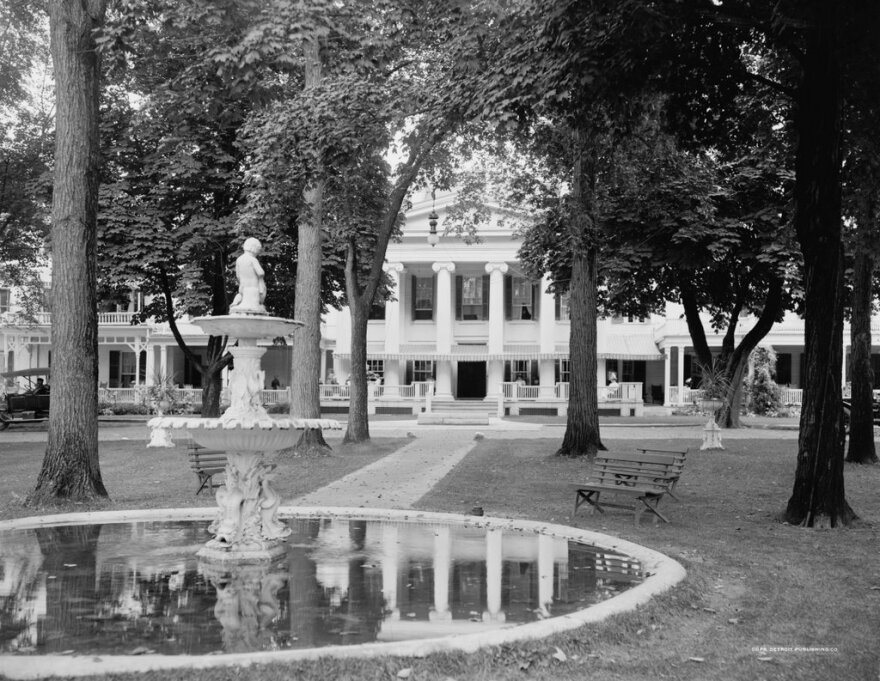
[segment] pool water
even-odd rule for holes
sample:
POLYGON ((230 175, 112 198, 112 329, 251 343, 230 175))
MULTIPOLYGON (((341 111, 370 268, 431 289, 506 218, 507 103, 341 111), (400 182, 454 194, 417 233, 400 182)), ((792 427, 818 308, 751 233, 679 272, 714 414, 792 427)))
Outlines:
POLYGON ((452 523, 326 518, 291 518, 287 555, 270 564, 224 567, 198 560, 196 553, 209 537, 208 520, 146 521, 86 525, 63 525, 0 531, 0 654, 146 654, 185 655, 280 650, 415 639, 479 632, 577 611, 614 596, 645 579, 638 561, 604 548, 543 534, 452 523))

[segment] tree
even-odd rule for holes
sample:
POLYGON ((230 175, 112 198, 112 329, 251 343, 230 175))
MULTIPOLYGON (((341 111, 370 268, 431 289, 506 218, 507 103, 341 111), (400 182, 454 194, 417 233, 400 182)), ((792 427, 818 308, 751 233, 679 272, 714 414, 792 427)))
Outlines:
POLYGON ((56 85, 56 140, 52 222, 52 255, 53 277, 51 300, 53 319, 53 396, 46 454, 29 502, 35 504, 55 498, 86 499, 108 496, 101 477, 98 456, 98 394, 96 267, 96 213, 98 200, 99 150, 98 108, 100 69, 94 34, 104 20, 105 0, 52 0, 49 4, 51 47, 56 85))
POLYGON ((605 153, 616 144, 639 109, 652 72, 651 54, 664 30, 664 19, 645 4, 634 0, 612 4, 571 2, 555 3, 520 2, 500 10, 492 23, 491 41, 478 32, 471 53, 483 56, 486 71, 474 100, 485 117, 526 133, 554 128, 554 145, 545 147, 547 152, 564 149, 566 187, 549 227, 560 230, 561 243, 571 252, 570 301, 571 322, 570 355, 571 369, 570 398, 565 436, 557 454, 569 456, 592 456, 602 447, 598 419, 596 340, 598 261, 601 244, 597 192, 605 153))
MULTIPOLYGON (((843 473, 843 447, 840 439, 843 289, 840 182, 844 99, 865 86, 871 88, 878 47, 870 37, 880 21, 877 4, 858 0, 846 3, 826 3, 819 1, 777 3, 771 6, 749 0, 734 0, 722 3, 698 6, 691 18, 693 27, 708 24, 723 33, 748 31, 748 45, 764 47, 774 66, 772 76, 743 67, 734 81, 756 80, 789 98, 791 104, 780 124, 790 125, 794 139, 795 177, 793 223, 804 261, 805 385, 794 487, 783 517, 789 522, 809 526, 846 526, 855 516, 845 499, 843 473)), ((708 82, 719 82, 715 74, 702 72, 708 82)))
POLYGON ((51 85, 48 36, 43 29, 44 9, 31 3, 11 2, 0 6, 0 63, 4 64, 0 76, 0 280, 5 286, 18 288, 23 309, 16 323, 31 324, 36 313, 47 304, 39 270, 44 264, 43 245, 50 229, 51 197, 50 167, 53 141, 54 94, 51 85))
MULTIPOLYGON (((222 370, 231 363, 226 337, 209 337, 205 351, 198 354, 187 343, 176 324, 179 316, 225 315, 235 287, 231 264, 243 240, 236 222, 245 199, 244 150, 238 137, 250 111, 267 97, 262 78, 252 78, 250 83, 218 76, 212 48, 243 32, 247 25, 235 11, 223 21, 195 22, 186 10, 169 3, 132 4, 126 13, 115 15, 101 38, 106 52, 114 59, 113 79, 107 94, 105 189, 102 194, 101 244, 103 252, 101 282, 105 291, 139 289, 152 299, 140 314, 141 320, 152 318, 166 321, 189 363, 203 375, 203 416, 219 416, 222 370)), ((276 239, 266 245, 267 266, 274 276, 273 258, 285 245, 276 239)), ((249 235, 267 242, 265 229, 249 235)))
POLYGON ((748 97, 737 126, 753 128, 749 135, 733 131, 743 142, 730 160, 721 149, 682 149, 669 135, 658 128, 656 115, 634 130, 633 137, 616 151, 604 227, 609 235, 609 295, 614 306, 629 314, 646 314, 657 297, 681 302, 698 363, 705 373, 721 374, 726 388, 718 421, 724 427, 738 427, 743 379, 750 354, 784 312, 793 306, 798 270, 791 255, 796 251, 785 209, 792 182, 766 116, 755 116, 754 97, 748 97), (720 354, 713 356, 700 313, 708 313, 713 329, 723 332, 720 354), (756 314, 752 328, 743 333, 741 326, 746 312, 756 314))

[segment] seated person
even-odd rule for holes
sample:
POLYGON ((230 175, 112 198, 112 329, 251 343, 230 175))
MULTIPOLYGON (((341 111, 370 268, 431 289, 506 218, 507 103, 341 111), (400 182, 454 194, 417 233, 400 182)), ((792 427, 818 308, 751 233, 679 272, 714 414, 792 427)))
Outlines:
POLYGON ((37 378, 36 382, 36 386, 29 393, 35 395, 48 394, 49 392, 49 386, 46 385, 43 378, 37 378))

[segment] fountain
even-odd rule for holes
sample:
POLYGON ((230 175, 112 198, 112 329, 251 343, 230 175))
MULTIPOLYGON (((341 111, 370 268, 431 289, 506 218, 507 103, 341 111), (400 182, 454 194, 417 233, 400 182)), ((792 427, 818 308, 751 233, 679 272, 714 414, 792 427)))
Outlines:
POLYGON ((265 377, 259 363, 266 349, 257 344, 260 339, 289 336, 302 322, 268 315, 264 304, 266 292, 263 270, 257 258, 261 250, 260 242, 252 237, 245 240, 242 255, 235 261, 239 289, 227 315, 196 318, 192 322, 208 335, 229 337, 238 341, 230 350, 234 360, 234 368, 230 373, 230 407, 218 418, 159 417, 150 420, 148 425, 154 430, 185 429, 196 443, 206 448, 227 451, 226 482, 215 494, 220 511, 208 530, 215 536, 197 553, 202 559, 220 563, 248 564, 275 559, 286 552, 284 541, 291 531, 276 515, 282 497, 270 487, 275 467, 274 453, 293 444, 292 431, 310 428, 341 428, 337 420, 272 418, 262 406, 261 398, 265 377))

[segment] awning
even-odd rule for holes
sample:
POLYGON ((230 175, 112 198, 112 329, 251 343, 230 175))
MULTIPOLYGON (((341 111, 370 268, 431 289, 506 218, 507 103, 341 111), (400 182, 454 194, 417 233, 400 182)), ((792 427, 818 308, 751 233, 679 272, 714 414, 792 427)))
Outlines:
MULTIPOLYGON (((392 353, 367 350, 367 359, 372 360, 405 361, 467 361, 548 360, 569 359, 568 347, 558 347, 552 352, 542 352, 535 346, 524 346, 521 350, 508 345, 502 353, 489 353, 484 347, 476 346, 470 349, 466 346, 457 347, 447 354, 425 349, 408 348, 399 352, 392 353)), ((661 361, 664 355, 657 349, 652 337, 645 335, 617 335, 598 339, 597 358, 602 359, 644 361, 661 361)), ((351 353, 334 353, 335 357, 346 360, 351 359, 351 353)))
POLYGON ((652 334, 617 334, 613 335, 603 335, 598 338, 597 357, 601 359, 656 361, 662 360, 664 356, 658 349, 652 334))

